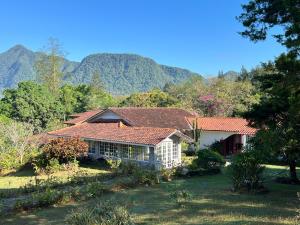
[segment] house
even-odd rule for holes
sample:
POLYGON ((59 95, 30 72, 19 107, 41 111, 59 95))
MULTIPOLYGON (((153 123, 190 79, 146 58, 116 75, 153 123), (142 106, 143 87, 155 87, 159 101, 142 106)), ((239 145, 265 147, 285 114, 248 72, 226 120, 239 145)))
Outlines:
POLYGON ((193 139, 183 133, 192 128, 186 118, 194 115, 185 110, 174 108, 139 108, 129 107, 127 108, 110 108, 103 110, 95 110, 84 113, 76 114, 72 115, 70 120, 65 122, 69 127, 47 133, 53 137, 79 137, 85 140, 89 145, 89 155, 95 159, 102 158, 119 158, 123 160, 133 160, 141 164, 157 168, 163 167, 170 168, 181 163, 181 141, 193 142, 193 139))
POLYGON ((249 138, 255 134, 256 129, 249 126, 247 120, 242 118, 238 118, 232 117, 233 118, 223 117, 192 117, 187 119, 192 126, 200 130, 200 134, 199 143, 200 149, 204 149, 217 141, 221 141, 222 148, 221 153, 225 156, 234 154, 240 152, 242 148, 246 146, 249 138))
POLYGON ((200 140, 200 147, 202 150, 216 141, 222 141, 223 147, 222 153, 225 155, 233 154, 241 150, 246 144, 247 136, 255 134, 255 129, 248 126, 246 119, 236 118, 228 118, 200 117, 183 109, 175 108, 160 108, 124 107, 120 108, 116 107, 112 107, 104 110, 99 109, 77 114, 71 115, 71 119, 65 122, 69 127, 47 133, 52 137, 79 137, 85 140, 89 145, 89 155, 95 159, 102 158, 119 158, 123 160, 133 160, 141 164, 157 168, 163 167, 168 168, 181 164, 181 142, 184 141, 190 143, 194 142, 193 135, 195 127, 201 130, 200 140))

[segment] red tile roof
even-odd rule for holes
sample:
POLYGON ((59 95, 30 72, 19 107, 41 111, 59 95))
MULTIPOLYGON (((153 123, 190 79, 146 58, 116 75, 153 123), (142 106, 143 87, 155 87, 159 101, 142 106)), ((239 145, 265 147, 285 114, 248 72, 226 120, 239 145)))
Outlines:
POLYGON ((191 129, 190 125, 186 119, 186 117, 191 117, 195 115, 183 109, 175 108, 156 107, 156 108, 132 107, 114 107, 108 109, 118 115, 126 121, 132 126, 139 127, 148 127, 169 128, 173 128, 181 130, 187 130, 191 129))
POLYGON ((68 124, 73 125, 78 124, 83 122, 89 118, 93 116, 102 111, 101 109, 97 109, 95 110, 91 110, 86 112, 74 114, 73 114, 69 116, 73 118, 64 122, 66 124, 68 124))
POLYGON ((217 131, 234 132, 238 134, 246 134, 253 135, 257 131, 256 129, 249 126, 247 120, 242 118, 238 118, 230 117, 232 118, 222 117, 200 117, 196 118, 188 118, 188 120, 192 126, 197 120, 197 125, 199 129, 210 131, 217 131))
MULTIPOLYGON (((118 123, 83 123, 81 124, 72 126, 55 131, 49 132, 50 135, 53 135, 65 137, 72 137, 77 136, 82 138, 99 140, 111 142, 132 143, 138 144, 151 145, 155 145, 157 144, 172 134, 179 132, 175 129, 167 128, 140 127, 122 127, 120 128, 118 123)), ((182 137, 181 132, 178 136, 182 137)))

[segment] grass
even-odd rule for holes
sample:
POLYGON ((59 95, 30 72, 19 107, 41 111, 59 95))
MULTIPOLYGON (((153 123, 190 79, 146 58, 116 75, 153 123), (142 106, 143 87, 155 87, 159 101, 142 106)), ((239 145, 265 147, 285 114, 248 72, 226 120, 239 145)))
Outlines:
POLYGON ((271 181, 272 174, 284 173, 287 171, 282 167, 268 166, 266 172, 267 181, 266 186, 271 192, 263 195, 243 194, 234 193, 230 191, 230 182, 229 178, 222 174, 213 176, 207 176, 176 180, 169 183, 164 183, 150 187, 139 187, 134 189, 124 190, 117 193, 106 195, 99 199, 94 199, 89 201, 69 204, 26 212, 20 213, 4 218, 0 218, 0 223, 7 224, 64 224, 64 218, 71 210, 94 205, 97 201, 101 201, 113 198, 117 203, 126 205, 133 216, 134 220, 137 224, 164 224, 169 225, 190 224, 190 225, 203 224, 296 224, 296 208, 299 207, 299 202, 296 196, 297 191, 300 191, 300 186, 278 184, 271 181), (169 197, 170 189, 175 187, 188 190, 193 196, 191 201, 187 203, 186 207, 181 208, 171 201, 169 197))
MULTIPOLYGON (((8 173, 4 176, 0 176, 0 192, 1 190, 2 189, 15 189, 30 183, 34 183, 35 177, 33 170, 31 169, 25 168, 27 169, 22 169, 19 171, 12 171, 8 173)), ((97 166, 93 164, 88 166, 82 165, 84 166, 79 167, 79 171, 82 172, 93 175, 93 174, 106 173, 107 173, 107 171, 101 169, 97 166)), ((51 176, 60 178, 62 180, 66 179, 65 180, 69 177, 74 173, 67 171, 63 171, 52 174, 51 176)), ((46 175, 40 175, 35 178, 39 179, 46 179, 49 177, 46 175)))

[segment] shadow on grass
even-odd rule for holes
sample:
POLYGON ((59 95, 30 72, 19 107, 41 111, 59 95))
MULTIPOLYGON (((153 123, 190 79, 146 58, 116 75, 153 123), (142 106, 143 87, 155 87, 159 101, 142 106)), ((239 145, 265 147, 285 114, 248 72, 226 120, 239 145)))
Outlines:
POLYGON ((243 194, 234 193, 229 190, 231 185, 229 179, 223 175, 217 175, 213 176, 194 177, 189 179, 182 179, 176 180, 170 183, 164 183, 150 187, 140 187, 133 189, 121 191, 117 193, 105 195, 99 199, 94 199, 89 201, 65 205, 58 207, 53 207, 15 215, 3 219, 4 224, 64 224, 64 217, 69 214, 72 209, 78 209, 93 206, 99 201, 113 198, 116 203, 126 205, 133 216, 134 220, 137 224, 185 224, 189 225, 204 224, 261 224, 265 225, 270 224, 285 224, 292 223, 292 219, 296 217, 296 207, 299 203, 296 197, 296 189, 289 186, 268 183, 267 185, 271 192, 265 195, 243 194), (169 198, 170 190, 176 188, 189 190, 193 197, 191 201, 187 202, 186 207, 180 207, 169 198))

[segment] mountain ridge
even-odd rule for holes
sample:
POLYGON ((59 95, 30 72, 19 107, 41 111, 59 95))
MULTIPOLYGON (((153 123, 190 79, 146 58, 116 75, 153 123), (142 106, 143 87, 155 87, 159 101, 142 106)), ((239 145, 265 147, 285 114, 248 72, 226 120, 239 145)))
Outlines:
MULTIPOLYGON (((62 70, 65 82, 70 82, 74 84, 89 83, 94 72, 98 70, 105 86, 109 92, 118 95, 122 95, 140 91, 147 91, 156 87, 163 88, 166 83, 177 83, 195 75, 200 76, 200 75, 189 70, 177 67, 162 65, 150 58, 136 54, 124 53, 94 53, 83 58, 81 62, 71 61, 65 58, 62 70)), ((26 80, 35 80, 36 77, 34 69, 34 65, 38 57, 41 52, 35 52, 19 44, 0 54, 0 89, 16 87, 19 82, 26 80)))

